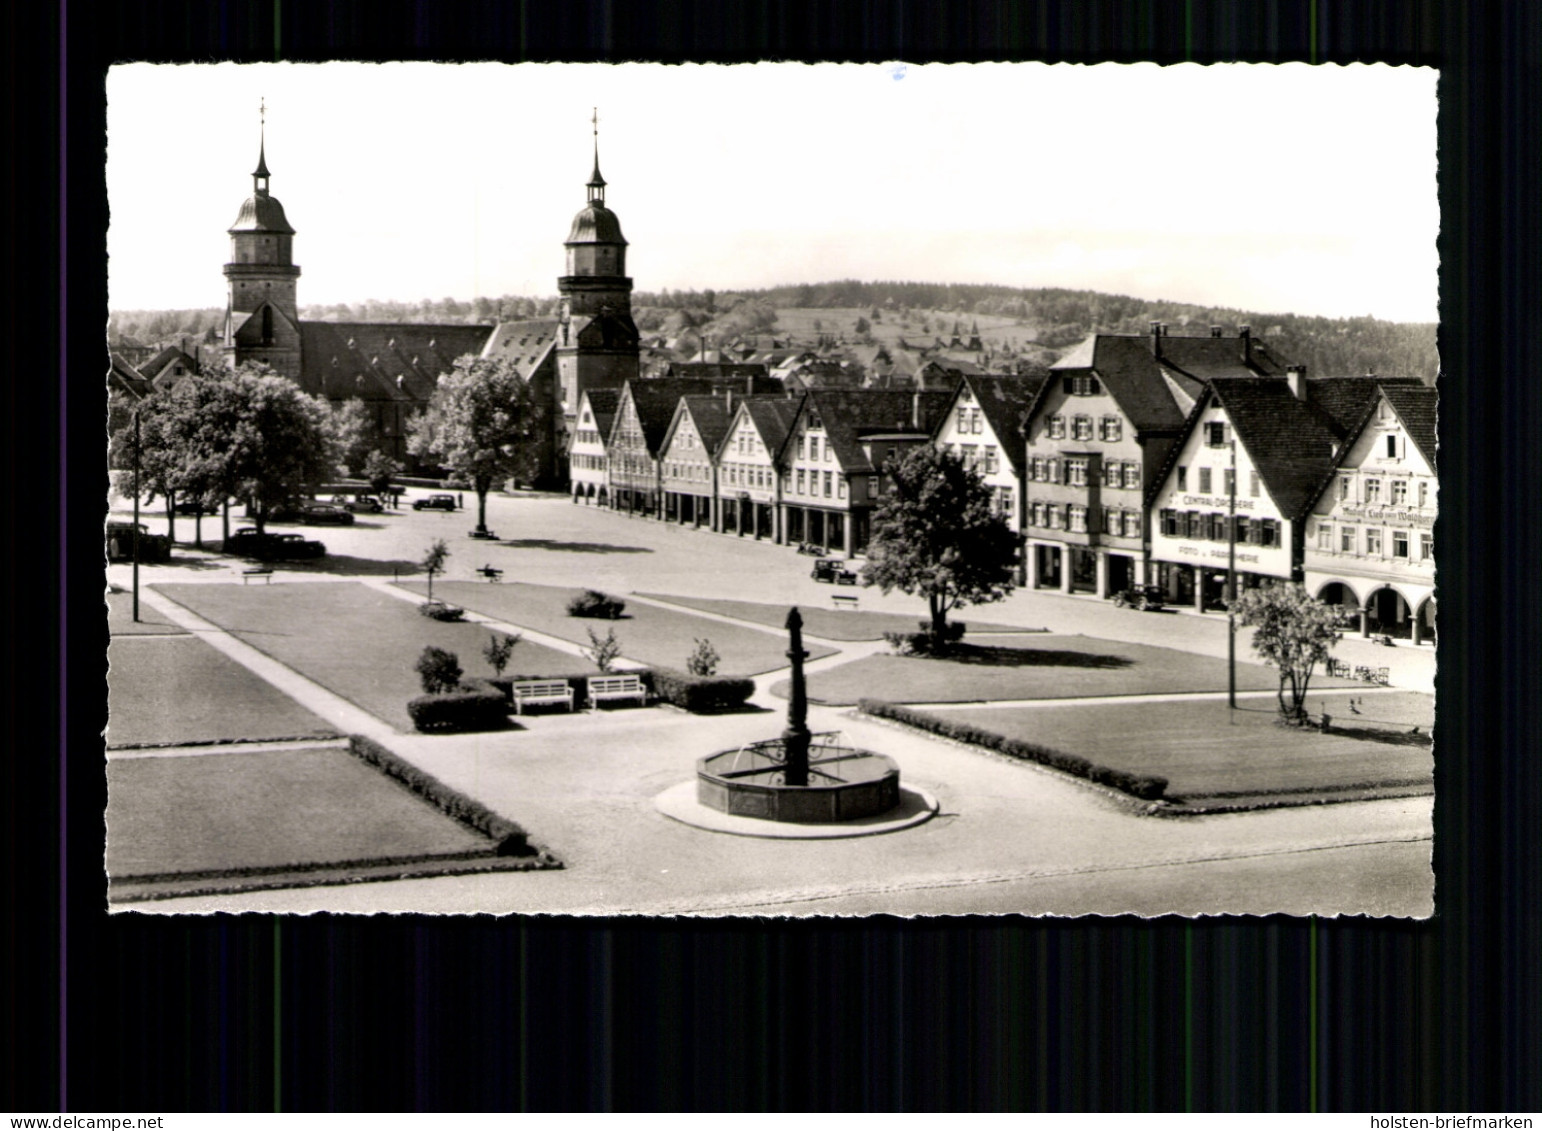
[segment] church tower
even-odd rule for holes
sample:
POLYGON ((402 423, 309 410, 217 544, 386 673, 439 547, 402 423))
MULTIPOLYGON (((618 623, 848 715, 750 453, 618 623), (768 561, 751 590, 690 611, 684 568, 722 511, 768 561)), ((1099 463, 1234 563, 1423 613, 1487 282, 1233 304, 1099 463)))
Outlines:
POLYGON ((231 240, 230 261, 223 267, 228 286, 227 315, 222 353, 227 366, 234 367, 246 361, 264 362, 278 372, 298 382, 301 369, 301 346, 296 290, 300 268, 293 263, 293 229, 288 222, 281 204, 269 191, 270 176, 265 159, 265 102, 261 108, 259 161, 253 175, 253 194, 244 202, 233 224, 228 230, 231 240))
POLYGON ((587 205, 574 217, 566 243, 566 273, 558 279, 561 308, 557 352, 562 410, 570 420, 576 412, 580 395, 589 388, 619 387, 623 381, 639 376, 639 336, 631 314, 632 279, 626 276, 626 244, 617 215, 605 206, 605 183, 598 163, 597 112, 594 118, 594 164, 587 190, 587 205))

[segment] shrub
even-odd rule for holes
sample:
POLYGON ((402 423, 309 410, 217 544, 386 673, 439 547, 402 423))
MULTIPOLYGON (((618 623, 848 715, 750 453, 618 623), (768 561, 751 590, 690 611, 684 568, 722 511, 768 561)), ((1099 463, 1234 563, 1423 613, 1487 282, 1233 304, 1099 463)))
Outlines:
POLYGON ((568 602, 567 611, 569 616, 617 620, 624 612, 625 602, 620 599, 595 590, 587 590, 583 593, 575 596, 568 602))
POLYGON ((415 669, 420 676, 424 692, 430 695, 454 690, 460 682, 463 672, 456 654, 431 645, 425 647, 416 662, 415 669))
POLYGON ((876 717, 885 718, 943 737, 984 747, 1007 756, 1044 765, 1123 792, 1144 800, 1158 800, 1164 795, 1169 780, 1160 776, 1136 774, 1097 764, 1079 756, 1006 736, 968 724, 940 718, 910 708, 880 700, 862 699, 858 705, 861 711, 876 717))
POLYGON ((498 729, 506 725, 508 701, 502 690, 484 680, 472 680, 453 689, 416 698, 408 702, 408 712, 418 731, 474 731, 498 729))
POLYGON ((522 635, 518 633, 511 635, 493 633, 484 647, 483 654, 497 676, 501 676, 511 658, 515 646, 521 641, 522 635))
POLYGON ((539 849, 529 842, 527 833, 521 826, 493 812, 477 801, 449 787, 380 744, 364 736, 354 735, 349 740, 350 753, 402 783, 452 818, 476 830, 496 842, 496 854, 502 856, 534 856, 539 849))
MULTIPOLYGON (((964 622, 950 620, 945 623, 943 640, 950 644, 960 642, 965 635, 967 626, 964 622)), ((920 632, 930 635, 930 621, 923 620, 919 622, 920 632)))
POLYGON ((586 630, 590 639, 592 647, 583 651, 584 655, 593 662, 601 673, 609 673, 615 661, 621 654, 621 645, 613 629, 608 630, 606 636, 602 638, 591 628, 586 630))
POLYGON ((687 671, 692 675, 700 677, 710 677, 715 675, 720 661, 719 655, 708 639, 695 639, 696 647, 687 660, 687 671))
POLYGON ((463 619, 464 611, 462 607, 450 605, 442 601, 436 600, 429 600, 417 606, 420 614, 439 621, 459 621, 463 619))
POLYGON ((694 713, 706 713, 742 708, 754 691, 753 681, 746 678, 724 677, 703 677, 665 668, 656 668, 652 674, 653 690, 660 699, 694 713))
POLYGON ((923 631, 918 633, 884 632, 883 637, 894 654, 902 656, 920 656, 929 655, 931 651, 931 639, 929 633, 923 631))

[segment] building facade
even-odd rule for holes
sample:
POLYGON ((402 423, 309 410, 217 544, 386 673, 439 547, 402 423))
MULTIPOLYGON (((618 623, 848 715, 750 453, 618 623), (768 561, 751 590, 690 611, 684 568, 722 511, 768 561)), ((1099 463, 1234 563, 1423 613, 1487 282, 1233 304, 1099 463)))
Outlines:
POLYGON ((680 398, 664 441, 661 459, 661 483, 664 496, 664 518, 686 525, 718 529, 718 455, 729 426, 731 398, 720 394, 686 395, 680 398))
POLYGON ((782 543, 785 539, 785 516, 782 511, 784 451, 800 402, 784 396, 757 396, 738 399, 718 456, 719 531, 782 543))
POLYGON ((574 502, 603 506, 608 505, 608 465, 607 446, 621 392, 611 389, 591 389, 581 393, 569 450, 570 487, 574 502))

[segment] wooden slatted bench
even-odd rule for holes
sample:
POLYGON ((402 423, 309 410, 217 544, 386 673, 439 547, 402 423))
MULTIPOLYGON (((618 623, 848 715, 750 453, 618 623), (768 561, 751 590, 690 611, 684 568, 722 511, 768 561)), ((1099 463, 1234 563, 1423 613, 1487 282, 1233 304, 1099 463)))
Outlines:
POLYGON ((834 609, 843 609, 853 611, 857 611, 859 606, 859 598, 854 595, 832 594, 831 598, 834 609))
POLYGON ((597 707, 602 701, 634 699, 641 705, 646 705, 647 693, 638 675, 621 675, 617 676, 591 677, 587 682, 588 701, 592 707, 597 707))
POLYGON ((489 564, 477 569, 476 572, 482 575, 490 582, 500 582, 504 571, 500 568, 494 567, 489 564))
POLYGON ((252 567, 243 569, 243 585, 247 584, 251 580, 256 577, 261 577, 265 583, 270 584, 273 573, 272 569, 268 567, 252 567))
POLYGON ((513 683, 511 687, 511 695, 517 714, 522 714, 524 705, 565 705, 570 712, 574 708, 574 696, 572 687, 566 680, 528 680, 513 683))

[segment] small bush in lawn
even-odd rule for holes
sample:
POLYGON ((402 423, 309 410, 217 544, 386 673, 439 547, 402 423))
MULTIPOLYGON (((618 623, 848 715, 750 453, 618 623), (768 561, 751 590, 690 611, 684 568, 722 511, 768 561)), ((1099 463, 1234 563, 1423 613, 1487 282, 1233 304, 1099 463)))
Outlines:
POLYGON ((497 676, 502 676, 503 672, 510 661, 515 647, 522 640, 522 635, 517 633, 512 635, 493 633, 484 647, 483 654, 497 676))
POLYGON ((418 730, 426 732, 443 731, 477 731, 499 729, 507 724, 508 701, 503 691, 487 681, 472 680, 439 693, 431 693, 408 701, 408 712, 418 730))
POLYGON ((655 668, 652 674, 653 690, 660 699, 694 713, 707 713, 742 708, 754 691, 753 681, 745 678, 723 677, 703 677, 665 668, 655 668))
POLYGON ((454 606, 438 600, 431 600, 423 603, 418 606, 420 614, 439 621, 459 621, 463 619, 464 609, 458 606, 454 606))
POLYGON ((624 611, 625 602, 617 598, 596 590, 587 590, 583 593, 575 596, 568 602, 567 611, 570 616, 600 619, 618 619, 624 611))
MULTIPOLYGON (((966 632, 966 623, 952 620, 945 622, 943 638, 945 643, 953 644, 962 640, 966 632)), ((920 631, 925 634, 930 635, 930 621, 923 620, 918 622, 920 631)))
POLYGON ((715 675, 720 661, 719 655, 708 639, 695 639, 696 647, 687 660, 687 671, 692 675, 702 677, 710 677, 715 675))
POLYGON ((425 693, 430 695, 454 690, 459 685, 463 672, 456 654, 431 645, 424 648, 416 664, 425 693))
POLYGON ((886 632, 882 634, 894 655, 902 656, 925 656, 931 654, 931 639, 929 633, 924 631, 916 633, 886 632))
POLYGON ((583 651, 584 656, 593 662, 601 673, 610 673, 615 660, 621 655, 621 645, 613 629, 608 630, 606 636, 602 638, 592 628, 586 630, 592 647, 583 651))

